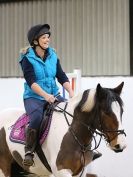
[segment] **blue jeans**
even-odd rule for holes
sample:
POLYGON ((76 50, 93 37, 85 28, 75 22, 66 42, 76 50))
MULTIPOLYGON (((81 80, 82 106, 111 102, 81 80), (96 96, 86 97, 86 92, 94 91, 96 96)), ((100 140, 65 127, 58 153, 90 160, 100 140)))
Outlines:
MULTIPOLYGON (((24 99, 24 106, 27 114, 30 118, 29 126, 30 128, 38 130, 40 126, 43 116, 44 111, 47 103, 45 100, 41 100, 34 98, 27 98, 29 99, 24 99)), ((57 95, 57 99, 61 102, 63 102, 67 100, 65 99, 59 95, 58 97, 57 95)))

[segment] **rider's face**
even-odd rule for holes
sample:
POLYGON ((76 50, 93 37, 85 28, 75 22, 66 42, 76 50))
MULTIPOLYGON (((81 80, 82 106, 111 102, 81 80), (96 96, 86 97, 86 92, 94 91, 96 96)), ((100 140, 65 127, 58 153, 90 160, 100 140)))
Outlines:
POLYGON ((38 40, 38 41, 40 45, 43 49, 47 49, 49 46, 50 38, 49 34, 45 34, 41 36, 40 36, 38 40))

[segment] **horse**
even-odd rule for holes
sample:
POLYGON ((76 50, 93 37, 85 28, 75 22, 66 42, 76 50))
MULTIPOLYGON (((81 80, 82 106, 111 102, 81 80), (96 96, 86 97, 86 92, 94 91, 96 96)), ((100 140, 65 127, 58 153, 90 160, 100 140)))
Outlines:
MULTIPOLYGON (((110 148, 110 149, 116 153, 121 152, 126 148, 125 135, 126 135, 124 130, 122 127, 123 103, 121 96, 120 97, 124 83, 123 82, 114 88, 109 88, 103 87, 99 84, 97 84, 96 88, 86 90, 70 99, 66 102, 62 102, 57 105, 54 109, 52 117, 50 129, 46 139, 41 146, 52 172, 49 172, 46 168, 35 153, 34 161, 35 165, 29 168, 24 169, 38 175, 44 175, 48 177, 73 177, 71 176, 80 177, 78 176, 87 177, 87 165, 91 163, 93 159, 93 150, 97 149, 100 144, 102 137, 110 148), (100 139, 96 140, 95 136, 99 135, 100 139)), ((12 127, 17 120, 25 111, 17 108, 10 108, 0 112, 0 167, 5 177, 11 177, 11 166, 14 161, 24 168, 22 163, 24 156, 24 146, 23 144, 11 142, 9 138, 11 131, 12 127)))

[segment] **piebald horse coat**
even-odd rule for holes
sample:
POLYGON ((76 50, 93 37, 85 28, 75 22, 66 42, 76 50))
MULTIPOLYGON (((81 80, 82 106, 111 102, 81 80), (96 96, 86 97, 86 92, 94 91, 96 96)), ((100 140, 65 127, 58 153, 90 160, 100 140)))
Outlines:
MULTIPOLYGON (((34 159, 35 165, 34 167, 30 167, 30 171, 39 175, 43 175, 51 177, 72 177, 73 174, 78 177, 81 174, 83 166, 88 164, 92 161, 93 155, 91 149, 85 149, 86 152, 83 155, 82 148, 79 146, 82 145, 90 147, 92 138, 92 134, 97 130, 101 132, 100 136, 104 136, 110 147, 113 151, 118 152, 122 152, 125 147, 125 134, 122 128, 121 120, 122 112, 122 101, 119 95, 120 95, 123 86, 123 82, 119 86, 113 89, 103 88, 98 84, 96 89, 87 90, 82 94, 80 94, 69 100, 66 110, 69 114, 66 114, 68 120, 71 125, 69 127, 65 118, 64 114, 61 112, 54 111, 52 120, 50 130, 45 141, 42 145, 42 148, 46 156, 48 162, 52 170, 53 174, 50 174, 41 162, 36 153, 34 159), (78 139, 77 141, 74 136, 78 139)), ((1 125, 0 134, 0 167, 5 175, 5 177, 10 177, 10 172, 11 164, 14 159, 16 160, 18 164, 22 166, 22 160, 24 157, 24 145, 16 143, 10 142, 9 137, 12 126, 15 122, 24 112, 24 110, 16 109, 8 109, 0 112, 0 127, 1 125)), ((65 103, 60 103, 56 109, 60 110, 65 108, 65 103)), ((87 176, 85 170, 81 177, 87 176)))

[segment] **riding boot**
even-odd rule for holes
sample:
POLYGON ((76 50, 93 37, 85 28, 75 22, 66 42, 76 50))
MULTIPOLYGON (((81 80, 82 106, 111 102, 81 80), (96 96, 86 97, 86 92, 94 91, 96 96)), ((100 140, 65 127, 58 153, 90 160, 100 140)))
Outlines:
POLYGON ((103 154, 97 151, 93 151, 93 159, 91 160, 95 161, 94 160, 101 157, 102 155, 103 154))
POLYGON ((24 165, 27 166, 32 166, 34 163, 33 159, 34 157, 34 152, 36 147, 37 137, 37 131, 34 129, 32 129, 28 127, 26 132, 26 136, 25 151, 25 158, 23 162, 24 165))

